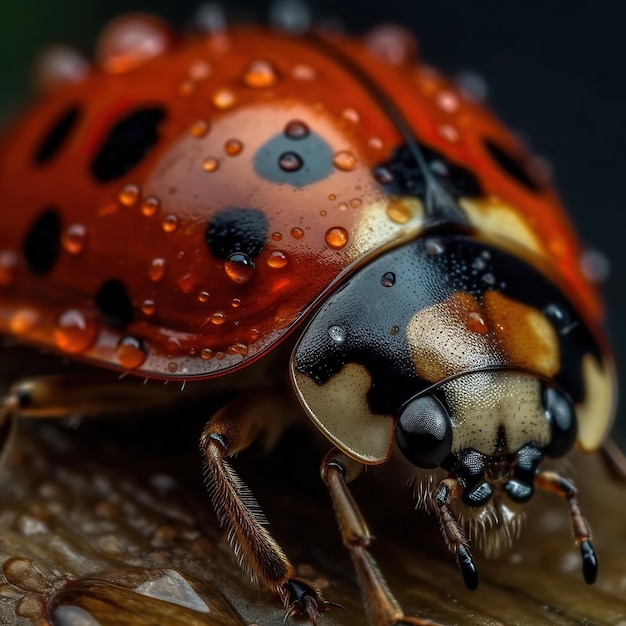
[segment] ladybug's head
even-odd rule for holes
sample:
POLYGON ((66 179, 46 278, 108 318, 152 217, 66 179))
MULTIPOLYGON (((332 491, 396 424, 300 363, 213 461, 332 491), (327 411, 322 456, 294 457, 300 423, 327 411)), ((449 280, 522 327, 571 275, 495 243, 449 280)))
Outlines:
POLYGON ((554 458, 564 456, 575 443, 578 430, 575 407, 569 397, 560 389, 524 372, 500 370, 489 370, 469 373, 449 380, 428 393, 419 395, 407 402, 399 412, 395 427, 396 444, 405 457, 418 468, 430 469, 442 467, 463 484, 461 499, 467 507, 482 507, 496 500, 499 506, 520 504, 529 500, 533 494, 535 474, 544 456, 554 458))

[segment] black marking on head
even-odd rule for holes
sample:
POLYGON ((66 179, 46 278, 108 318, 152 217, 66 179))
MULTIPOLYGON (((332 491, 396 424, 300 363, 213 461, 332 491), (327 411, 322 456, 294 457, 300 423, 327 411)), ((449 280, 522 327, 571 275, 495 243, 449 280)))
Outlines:
POLYGON ((106 322, 115 328, 122 329, 132 322, 134 318, 134 313, 131 300, 126 288, 122 282, 116 279, 110 279, 105 282, 95 296, 95 306, 104 318, 106 322))
POLYGON ((42 165, 46 163, 56 156, 68 139, 80 117, 81 109, 78 105, 73 105, 56 118, 49 129, 47 133, 39 145, 34 157, 37 165, 42 165))
POLYGON ((320 136, 310 131, 306 134, 294 137, 286 133, 277 134, 261 146, 254 156, 254 167, 259 176, 271 182, 278 183, 283 183, 296 187, 301 187, 314 183, 327 177, 334 172, 333 157, 333 148, 320 136))
POLYGON ((483 143, 490 155, 503 171, 520 184, 535 193, 541 191, 541 187, 539 183, 531 177, 527 169, 526 165, 521 158, 508 152, 489 139, 484 138, 483 143))
POLYGON ((44 211, 37 219, 31 227, 24 242, 23 250, 29 272, 38 275, 44 275, 50 272, 56 263, 61 249, 60 237, 61 233, 61 221, 59 213, 56 209, 51 208, 44 211))
POLYGON ((91 164, 92 173, 98 181, 105 183, 122 177, 134 168, 151 150, 159 139, 159 125, 166 115, 162 107, 151 107, 134 111, 116 123, 109 131, 103 143, 91 164))
MULTIPOLYGON (((381 164, 374 169, 374 176, 388 192, 394 195, 403 195, 416 196, 426 204, 426 196, 429 190, 429 182, 424 173, 423 169, 416 159, 414 153, 407 144, 394 151, 391 159, 387 162, 381 164)), ((430 172, 447 192, 457 199, 463 197, 479 197, 484 194, 477 178, 469 169, 451 162, 442 154, 431 148, 422 146, 421 150, 430 172)))
POLYGON ((231 253, 240 252, 252 258, 259 256, 265 247, 268 238, 269 222, 262 210, 250 208, 239 208, 229 207, 215 215, 210 221, 206 229, 206 241, 213 256, 220 259, 226 259, 231 253))

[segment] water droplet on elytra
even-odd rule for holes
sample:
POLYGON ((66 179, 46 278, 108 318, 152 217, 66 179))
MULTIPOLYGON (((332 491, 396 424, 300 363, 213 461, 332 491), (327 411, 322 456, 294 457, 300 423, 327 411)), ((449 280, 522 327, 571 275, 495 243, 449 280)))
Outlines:
POLYGON ((87 231, 85 226, 81 224, 71 224, 65 231, 62 237, 62 245, 67 252, 71 254, 79 254, 84 250, 87 240, 87 231))
POLYGON ((243 144, 240 140, 236 139, 228 139, 224 145, 224 149, 225 153, 229 156, 236 156, 240 154, 243 150, 243 144))
POLYGON ((291 229, 291 233, 292 237, 296 239, 299 239, 303 238, 304 234, 304 230, 298 227, 295 227, 291 229))
POLYGON ((198 301, 202 303, 204 303, 208 301, 210 296, 210 294, 206 291, 201 291, 198 295, 198 301))
POLYGON ((287 123, 285 128, 284 133, 289 139, 297 140, 305 138, 309 135, 310 131, 308 126, 303 122, 299 120, 293 120, 287 123))
POLYGON ((282 239, 282 234, 279 232, 273 232, 271 235, 271 239, 274 241, 281 241, 282 239))
POLYGON ((286 254, 284 252, 277 250, 270 252, 267 258, 267 262, 268 266, 275 269, 279 269, 284 267, 287 265, 288 261, 286 254))
POLYGON ((325 237, 326 242, 329 247, 335 250, 341 249, 347 244, 349 236, 348 237, 348 232, 345 228, 341 227, 333 227, 326 232, 325 237))
POLYGON ((65 352, 76 354, 81 353, 88 349, 94 342, 97 336, 98 326, 94 317, 88 313, 85 313, 76 309, 69 309, 61 314, 57 320, 54 332, 55 341, 57 346, 65 352))
POLYGON ((171 373, 176 373, 178 370, 178 365, 176 362, 172 361, 171 360, 168 364, 168 371, 171 373))
POLYGON ((122 338, 118 343, 116 350, 116 355, 120 364, 124 367, 130 369, 134 369, 140 366, 145 360, 147 356, 147 351, 141 339, 134 337, 128 336, 122 338))
POLYGON ((11 317, 9 324, 9 328, 12 333, 18 335, 27 333, 36 325, 39 320, 39 315, 34 309, 26 308, 16 310, 11 317))
POLYGON ((206 157, 203 161, 202 166, 203 170, 207 172, 212 172, 216 171, 219 167, 219 160, 214 157, 206 157))
POLYGON ((237 101, 235 94, 230 90, 225 88, 221 88, 215 93, 213 97, 213 103, 216 108, 224 110, 234 107, 237 101))
POLYGON ((347 337, 347 333, 343 325, 335 324, 328 327, 328 335, 332 341, 338 344, 344 343, 347 337))
POLYGON ((178 226, 178 220, 177 216, 173 214, 169 214, 163 219, 162 223, 162 227, 165 232, 170 233, 174 232, 178 226))
POLYGON ((130 207, 134 205, 138 202, 140 195, 141 191, 139 186, 135 184, 126 184, 118 194, 118 201, 124 206, 130 207))
POLYGON ((190 131, 193 136, 197 138, 201 138, 207 135, 210 127, 207 121, 203 120, 198 120, 191 125, 190 131))
POLYGON ((155 311, 155 301, 151 299, 147 299, 143 301, 141 306, 141 310, 144 315, 149 316, 153 315, 155 311))
POLYGON ((280 168, 284 171, 290 172, 294 172, 300 170, 303 165, 303 160, 297 153, 293 152, 285 152, 280 155, 278 163, 280 168))
POLYGON ((409 221, 412 216, 412 209, 401 199, 391 199, 387 205, 386 210, 387 215, 394 223, 403 224, 409 221))
POLYGON ((151 265, 149 271, 149 276, 151 280, 155 282, 160 281, 164 277, 166 269, 166 263, 165 259, 161 258, 156 258, 152 260, 151 265))
POLYGON ((245 344, 241 343, 235 343, 227 349, 227 353, 232 355, 236 354, 244 356, 248 354, 248 348, 245 344))
POLYGON ((160 200, 156 197, 150 196, 145 198, 142 204, 142 214, 147 217, 151 217, 155 215, 159 211, 160 207, 160 200))
POLYGON ((204 348, 200 351, 200 355, 202 359, 206 360, 210 360, 213 356, 213 351, 209 348, 204 348))
POLYGON ((342 171, 351 171, 355 168, 357 163, 356 158, 352 152, 345 150, 335 153, 333 159, 333 163, 336 168, 342 171))
POLYGON ((219 325, 223 324, 226 320, 226 315, 222 312, 215 312, 210 318, 211 323, 215 325, 219 325))
POLYGON ((387 272, 382 276, 381 281, 382 286, 387 287, 391 287, 395 285, 396 279, 396 275, 392 272, 387 272))
POLYGON ((247 254, 239 252, 231 253, 224 263, 224 268, 227 275, 232 281, 238 284, 241 284, 245 283, 251 279, 255 270, 255 263, 247 254))
POLYGON ((488 331, 488 327, 485 320, 480 313, 473 311, 468 313, 466 320, 466 325, 467 329, 478 334, 486 334, 488 331))
POLYGON ((251 62, 243 76, 243 81, 247 86, 257 88, 264 88, 272 86, 278 81, 278 75, 277 71, 269 61, 265 60, 258 60, 251 62))

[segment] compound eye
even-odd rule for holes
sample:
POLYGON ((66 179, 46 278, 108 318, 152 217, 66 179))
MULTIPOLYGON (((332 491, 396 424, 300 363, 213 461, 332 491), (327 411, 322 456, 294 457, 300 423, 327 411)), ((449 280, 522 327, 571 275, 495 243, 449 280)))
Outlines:
POLYGON ((434 396, 424 396, 414 400, 404 407, 397 422, 395 431, 397 444, 404 456, 417 467, 428 469, 439 467, 451 452, 452 440, 452 429, 450 417, 442 404, 434 396))
POLYGON ((550 425, 551 429, 551 440, 544 450, 549 457, 556 458, 563 456, 573 447, 577 436, 577 422, 575 410, 571 402, 563 393, 556 389, 548 386, 543 393, 543 402, 550 425))

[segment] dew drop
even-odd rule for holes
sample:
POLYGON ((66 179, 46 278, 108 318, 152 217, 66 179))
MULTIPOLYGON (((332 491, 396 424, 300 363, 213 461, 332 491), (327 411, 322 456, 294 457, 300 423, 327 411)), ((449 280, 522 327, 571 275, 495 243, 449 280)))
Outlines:
POLYGON ((142 204, 142 214, 147 217, 151 217, 155 215, 159 211, 160 207, 160 200, 156 197, 150 196, 145 198, 142 204))
POLYGON ((200 351, 200 355, 202 359, 206 360, 210 360, 213 356, 213 351, 209 348, 204 348, 200 351))
POLYGON ((330 194, 329 193, 328 198, 330 201, 335 201, 337 198, 336 194, 330 194))
POLYGON ((95 341, 97 334, 98 326, 94 318, 90 315, 75 309, 69 309, 61 314, 57 320, 54 332, 55 341, 57 346, 63 351, 74 354, 81 353, 88 349, 95 341))
POLYGON ((350 122, 355 124, 359 122, 360 118, 359 113, 355 109, 351 108, 347 108, 342 111, 342 118, 350 122))
POLYGON ((327 212, 328 211, 322 210, 319 212, 320 216, 324 217, 327 216, 327 212))
POLYGON ((271 239, 274 241, 281 241, 282 239, 282 234, 279 232, 273 232, 271 235, 271 239))
POLYGON ((456 94, 450 91, 446 91, 444 90, 438 94, 436 98, 436 102, 440 109, 448 113, 452 113, 458 110, 459 106, 459 100, 456 94))
POLYGON ((225 153, 229 156, 236 156, 240 154, 243 150, 243 144, 240 140, 236 139, 228 139, 224 145, 224 149, 225 153))
POLYGON ((178 370, 178 365, 176 362, 172 361, 171 360, 168 364, 168 371, 173 374, 174 372, 175 374, 178 370))
POLYGON ((304 64, 298 64, 293 67, 292 71, 292 75, 296 80, 311 81, 317 79, 317 74, 316 70, 312 67, 308 65, 304 64))
POLYGON ((255 270, 255 265, 252 259, 247 254, 239 252, 231 253, 224 263, 224 268, 227 275, 232 281, 238 284, 242 284, 245 283, 251 279, 255 270))
POLYGON ((116 355, 120 364, 127 369, 134 369, 143 364, 147 356, 147 352, 143 343, 140 339, 129 336, 121 339, 116 348, 116 355))
POLYGON ((418 44, 416 39, 412 33, 407 29, 396 25, 382 25, 373 29, 366 35, 365 42, 367 49, 373 54, 383 60, 392 65, 401 65, 410 61, 417 56, 418 44))
POLYGON ((403 224, 409 221, 412 216, 412 210, 407 204, 400 199, 392 199, 387 205, 386 210, 387 216, 395 223, 403 224))
POLYGON ((359 198, 354 198, 349 201, 350 207, 357 209, 361 207, 363 203, 361 199, 359 198))
POLYGON ((267 60, 257 60, 250 63, 243 76, 243 81, 247 86, 255 88, 264 88, 272 86, 276 84, 278 80, 278 73, 275 67, 267 60))
POLYGON ((224 352, 219 352, 219 351, 215 353, 215 358, 220 361, 224 359, 226 355, 224 352))
POLYGON ((298 239, 302 239, 304 236, 304 230, 298 227, 295 227, 291 229, 291 234, 293 238, 298 239))
POLYGON ((284 133, 287 137, 293 140, 298 140, 306 138, 310 133, 309 127, 303 122, 299 120, 292 120, 288 122, 285 128, 284 133))
POLYGON ((386 287, 390 287, 394 286, 396 281, 396 277, 394 273, 392 272, 387 272, 382 276, 381 281, 382 286, 386 287))
POLYGON ((443 245, 439 239, 428 239, 425 244, 426 252, 430 255, 438 255, 443 253, 445 249, 443 245))
POLYGON ((203 160, 202 167, 204 171, 208 172, 212 172, 216 171, 219 167, 219 162, 217 158, 213 157, 208 157, 203 160))
POLYGON ((72 224, 64 231, 62 238, 62 245, 67 252, 71 254, 79 254, 84 250, 87 240, 87 231, 85 226, 81 224, 72 224))
POLYGON ((248 346, 242 343, 235 343, 227 349, 227 353, 233 355, 237 354, 243 356, 247 355, 248 351, 248 346))
POLYGON ((486 284, 490 286, 491 286, 495 285, 496 281, 495 276, 491 273, 485 273, 482 277, 482 281, 486 284))
POLYGON ((241 300, 238 298, 234 298, 231 302, 231 307, 236 308, 238 308, 241 304, 241 300))
POLYGON ((459 141, 459 132, 454 126, 447 124, 443 124, 438 129, 440 136, 446 140, 452 143, 459 141))
POLYGON ((222 312, 215 312, 210 318, 211 323, 215 325, 219 325, 223 324, 226 320, 226 315, 222 312))
POLYGON ((300 170, 303 165, 303 160, 297 153, 289 151, 281 154, 278 163, 280 168, 284 171, 290 172, 294 172, 300 170))
POLYGON ((325 237, 326 242, 329 247, 335 250, 341 249, 347 244, 349 236, 348 237, 348 232, 345 228, 341 227, 333 227, 326 232, 325 237))
POLYGON ((198 120, 191 126, 190 131, 193 136, 197 138, 201 138, 207 135, 209 129, 209 125, 206 121, 202 120, 198 120))
POLYGON ((141 309, 142 313, 147 316, 150 316, 154 314, 155 310, 155 304, 154 300, 150 299, 146 299, 142 302, 141 309))
POLYGON ((13 282, 15 278, 15 271, 17 264, 17 255, 11 251, 0 252, 0 287, 9 287, 13 282))
POLYGON ((392 326, 390 330, 390 334, 394 336, 398 334, 400 331, 400 330, 399 326, 395 325, 393 326, 392 326))
POLYGON ((377 182, 383 185, 390 184, 394 179, 393 173, 388 168, 384 167, 376 167, 373 173, 375 178, 377 182))
POLYGON ((195 288, 197 280, 195 275, 191 273, 186 273, 181 277, 177 280, 177 284, 178 288, 181 292, 186 294, 191 292, 195 288))
POLYGON ((333 163, 336 168, 342 171, 351 171, 355 168, 357 163, 356 158, 352 152, 345 150, 343 151, 336 152, 333 158, 333 163))
POLYGON ((328 327, 328 335, 331 340, 337 344, 343 344, 347 337, 347 333, 343 325, 335 324, 328 327))
POLYGON ((466 321, 466 326, 468 330, 475 333, 484 335, 488 332, 488 328, 485 320, 480 313, 472 311, 468 313, 466 321))
POLYGON ((150 279, 154 282, 158 282, 164 277, 166 269, 166 263, 165 259, 161 258, 156 258, 152 260, 149 272, 150 279))
POLYGON ((191 64, 188 70, 188 75, 190 79, 197 82, 204 80, 210 76, 211 72, 211 68, 210 64, 206 61, 199 59, 191 64))
POLYGON ((213 105, 219 109, 224 110, 229 109, 235 106, 237 101, 235 94, 230 90, 225 88, 221 88, 215 93, 213 97, 213 105))
POLYGON ((564 335, 574 328, 576 324, 572 324, 572 318, 568 310, 558 304, 552 303, 544 307, 543 311, 546 316, 552 323, 560 334, 564 335))
POLYGON ((201 291, 198 295, 198 301, 201 303, 205 303, 209 300, 210 296, 210 294, 206 291, 201 291))
POLYGON ((12 333, 18 335, 28 333, 37 323, 39 318, 38 314, 35 310, 27 308, 19 309, 10 317, 9 328, 12 333))
POLYGON ((339 210, 342 211, 347 211, 348 207, 348 204, 345 202, 340 202, 338 205, 339 210))
POLYGON ((173 214, 169 214, 163 219, 162 223, 162 227, 165 232, 170 233, 174 232, 178 226, 178 220, 177 216, 173 214))
POLYGON ((135 184, 126 184, 118 194, 118 199, 120 203, 124 206, 130 207, 134 205, 138 202, 141 192, 139 186, 135 184))
POLYGON ((268 266, 275 269, 279 269, 284 267, 287 265, 288 261, 287 257, 285 253, 281 251, 275 250, 270 253, 267 258, 267 262, 268 266))
POLYGON ((382 149, 383 148, 383 144, 382 140, 378 137, 373 137, 368 140, 368 146, 373 149, 378 150, 382 149))
POLYGON ((260 332, 257 328, 252 328, 249 333, 250 341, 252 342, 256 341, 259 337, 260 336, 260 332))

